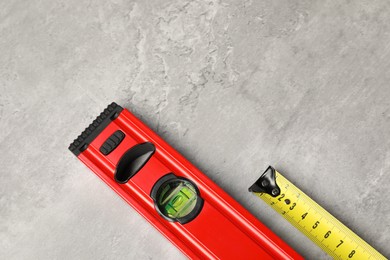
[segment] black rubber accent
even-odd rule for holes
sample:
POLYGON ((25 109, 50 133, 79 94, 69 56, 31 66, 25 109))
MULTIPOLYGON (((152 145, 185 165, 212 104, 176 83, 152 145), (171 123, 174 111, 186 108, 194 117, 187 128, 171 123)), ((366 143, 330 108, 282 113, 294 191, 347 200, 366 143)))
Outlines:
POLYGON ((280 193, 280 187, 277 185, 276 180, 275 169, 271 166, 270 165, 267 169, 261 176, 249 189, 250 192, 259 193, 266 193, 274 197, 277 197, 280 193))
POLYGON ((96 138, 111 121, 118 117, 123 108, 118 105, 114 102, 113 102, 91 123, 74 141, 70 144, 68 149, 77 156, 83 151, 87 149, 89 144, 96 138))
POLYGON ((108 138, 107 139, 100 148, 100 152, 104 155, 108 155, 109 154, 121 143, 125 136, 125 134, 120 130, 118 130, 115 132, 108 138))
POLYGON ((204 200, 201 198, 199 189, 198 188, 193 182, 186 178, 180 177, 177 176, 172 173, 169 173, 160 178, 153 186, 150 195, 154 202, 155 208, 161 217, 170 222, 179 222, 180 224, 184 224, 189 222, 196 218, 199 214, 200 213, 202 208, 203 208, 204 200), (160 191, 160 187, 168 182, 173 182, 178 180, 183 180, 187 181, 191 183, 195 189, 197 196, 197 201, 194 208, 189 214, 184 217, 180 218, 172 218, 168 217, 162 213, 158 205, 157 200, 158 194, 160 191))
POLYGON ((144 143, 135 145, 124 153, 119 161, 115 171, 114 177, 117 182, 123 184, 129 181, 129 179, 135 175, 149 160, 155 152, 155 146, 149 142, 144 143))

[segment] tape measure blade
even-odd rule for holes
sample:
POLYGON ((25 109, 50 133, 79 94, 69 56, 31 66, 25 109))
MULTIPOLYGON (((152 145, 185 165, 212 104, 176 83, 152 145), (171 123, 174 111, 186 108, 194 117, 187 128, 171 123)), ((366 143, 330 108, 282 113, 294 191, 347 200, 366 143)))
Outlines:
POLYGON ((298 188, 277 171, 274 171, 276 183, 281 192, 275 197, 265 193, 253 192, 260 198, 269 205, 325 252, 335 259, 376 259, 380 260, 386 258, 358 236, 298 188))

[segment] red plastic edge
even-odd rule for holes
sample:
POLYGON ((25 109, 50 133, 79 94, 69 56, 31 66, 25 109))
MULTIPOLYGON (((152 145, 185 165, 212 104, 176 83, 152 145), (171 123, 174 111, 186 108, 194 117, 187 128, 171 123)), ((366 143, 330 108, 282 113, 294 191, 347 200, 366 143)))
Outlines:
POLYGON ((77 156, 87 166, 130 205, 136 210, 187 256, 192 259, 303 259, 302 257, 205 175, 175 150, 129 111, 125 109, 87 146, 89 147, 77 156), (205 203, 201 213, 192 221, 183 225, 176 222, 169 222, 163 218, 156 212, 153 201, 150 197, 150 191, 153 184, 161 177, 170 172, 189 179, 196 184, 205 203), (123 153, 133 146, 143 142, 152 142, 157 150, 148 163, 126 184, 119 184, 114 179, 116 165, 123 153), (124 140, 113 152, 106 156, 99 151, 100 147, 109 136, 117 130, 121 130, 126 135, 124 140))

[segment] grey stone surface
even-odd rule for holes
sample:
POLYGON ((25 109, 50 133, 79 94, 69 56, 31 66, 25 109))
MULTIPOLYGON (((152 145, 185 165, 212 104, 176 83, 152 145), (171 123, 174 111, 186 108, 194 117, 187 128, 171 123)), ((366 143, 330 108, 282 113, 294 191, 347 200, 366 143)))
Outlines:
POLYGON ((270 163, 384 255, 390 256, 390 207, 388 202, 390 179, 390 5, 387 0, 367 1, 178 1, 101 1, 16 0, 0 2, 0 239, 0 259, 179 259, 185 257, 150 225, 74 157, 67 149, 68 145, 109 102, 114 101, 131 110, 276 233, 308 259, 327 259, 326 255, 267 206, 247 192, 247 188, 270 163))

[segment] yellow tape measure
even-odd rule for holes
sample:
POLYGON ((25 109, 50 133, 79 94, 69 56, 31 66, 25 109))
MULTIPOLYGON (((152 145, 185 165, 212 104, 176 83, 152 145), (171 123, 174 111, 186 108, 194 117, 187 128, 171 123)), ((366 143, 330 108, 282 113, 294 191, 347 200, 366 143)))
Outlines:
POLYGON ((377 260, 386 258, 339 221, 299 189, 273 168, 270 166, 258 180, 248 190, 253 192, 268 204, 323 250, 335 259, 373 259, 377 260))

